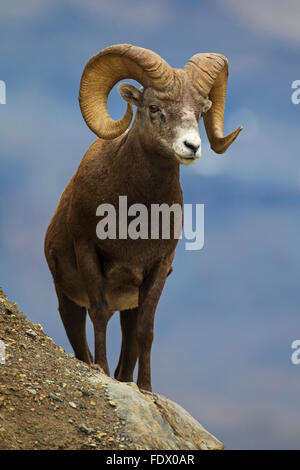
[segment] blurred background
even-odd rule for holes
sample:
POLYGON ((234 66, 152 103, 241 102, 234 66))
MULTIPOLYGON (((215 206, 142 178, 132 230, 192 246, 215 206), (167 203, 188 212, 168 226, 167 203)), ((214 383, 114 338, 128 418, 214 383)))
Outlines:
MULTIPOLYGON (((224 155, 219 156, 210 150, 202 122, 200 126, 204 155, 193 166, 182 168, 181 177, 185 203, 205 204, 205 243, 202 251, 186 251, 181 239, 176 253, 173 273, 168 279, 156 313, 155 337, 152 355, 152 378, 154 391, 178 402, 231 449, 299 449, 300 387, 300 367, 291 363, 291 341, 300 338, 299 291, 300 187, 299 125, 300 107, 291 103, 292 82, 300 78, 300 3, 296 0, 236 0, 201 2, 194 0, 93 0, 9 0, 0 3, 0 79, 5 81, 7 89, 6 105, 0 105, 0 284, 11 301, 15 301, 31 321, 42 324, 47 334, 68 352, 72 352, 57 311, 57 300, 43 252, 44 233, 62 192, 89 146, 96 138, 83 122, 77 99, 81 73, 87 60, 103 48, 116 43, 129 43, 154 50, 174 67, 182 67, 193 54, 200 52, 221 52, 229 58, 229 78, 224 130, 226 134, 242 124, 245 129, 224 155)), ((108 344, 111 372, 117 363, 121 338, 117 312, 109 325, 108 344)), ((117 92, 112 91, 108 107, 114 119, 121 117, 126 107, 117 92)), ((92 345, 92 332, 89 324, 89 337, 92 345)))

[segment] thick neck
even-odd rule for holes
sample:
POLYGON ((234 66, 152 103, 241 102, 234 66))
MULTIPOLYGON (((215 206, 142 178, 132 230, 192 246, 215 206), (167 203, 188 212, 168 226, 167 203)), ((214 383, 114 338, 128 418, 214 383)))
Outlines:
POLYGON ((159 186, 160 188, 165 187, 167 191, 172 187, 177 188, 179 184, 180 171, 179 170, 179 163, 172 159, 166 157, 158 152, 151 151, 146 148, 140 138, 135 121, 132 127, 129 131, 125 143, 120 149, 120 158, 127 167, 127 174, 129 166, 131 169, 131 174, 139 179, 139 186, 144 184, 154 188, 159 186))

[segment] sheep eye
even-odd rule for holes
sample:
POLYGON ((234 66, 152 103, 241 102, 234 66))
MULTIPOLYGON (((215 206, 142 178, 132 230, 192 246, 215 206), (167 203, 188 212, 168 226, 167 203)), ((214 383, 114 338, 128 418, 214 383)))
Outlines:
POLYGON ((159 107, 155 105, 150 105, 149 108, 151 113, 155 113, 159 111, 159 107))

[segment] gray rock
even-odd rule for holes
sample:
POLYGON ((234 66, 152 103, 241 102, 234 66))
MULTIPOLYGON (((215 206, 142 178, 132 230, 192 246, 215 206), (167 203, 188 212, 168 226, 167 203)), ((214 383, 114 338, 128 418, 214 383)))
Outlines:
POLYGON ((79 430, 84 433, 89 435, 90 434, 93 432, 93 429, 88 427, 88 426, 84 424, 80 424, 79 426, 79 430))
POLYGON ((32 329, 28 329, 26 332, 27 336, 29 336, 34 339, 37 337, 37 333, 32 329))
POLYGON ((49 392, 48 396, 55 401, 59 402, 63 402, 63 399, 62 399, 56 395, 51 392, 49 392))
POLYGON ((103 374, 99 373, 88 379, 95 384, 106 385, 107 397, 108 403, 113 403, 114 407, 119 419, 124 425, 123 435, 132 440, 135 449, 166 450, 219 450, 224 449, 224 445, 215 437, 211 434, 183 408, 174 402, 158 394, 146 392, 141 392, 137 387, 130 384, 121 383, 103 374))

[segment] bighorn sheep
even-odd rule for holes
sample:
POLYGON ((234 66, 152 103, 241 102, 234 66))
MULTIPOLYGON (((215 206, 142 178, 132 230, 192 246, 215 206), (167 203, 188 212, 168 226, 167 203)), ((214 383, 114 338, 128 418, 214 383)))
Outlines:
POLYGON ((106 353, 106 330, 108 321, 114 312, 119 310, 122 333, 122 344, 119 362, 114 377, 121 381, 132 381, 134 368, 138 359, 138 372, 137 383, 140 388, 151 391, 150 358, 155 310, 171 266, 178 239, 108 239, 100 240, 96 235, 96 209, 102 203, 108 203, 117 208, 119 195, 127 195, 129 205, 142 202, 148 209, 153 204, 182 204, 182 192, 179 179, 179 164, 191 164, 201 156, 201 145, 198 124, 203 114, 207 135, 213 150, 223 154, 239 133, 242 127, 223 137, 223 125, 228 69, 228 61, 223 55, 211 53, 195 54, 182 69, 174 69, 152 51, 126 44, 107 47, 88 61, 81 79, 79 99, 82 114, 88 126, 99 138, 90 147, 64 192, 47 230, 45 241, 45 253, 54 281, 59 304, 59 311, 68 337, 77 358, 88 363, 94 362, 85 337, 86 308, 94 326, 95 354, 94 361, 109 375, 106 353), (117 82, 126 78, 134 79, 142 85, 141 89, 122 83, 118 88, 122 97, 127 103, 127 111, 121 120, 113 121, 108 114, 107 103, 109 92, 117 82), (138 108, 132 127, 128 130, 133 114, 132 104, 138 108))

